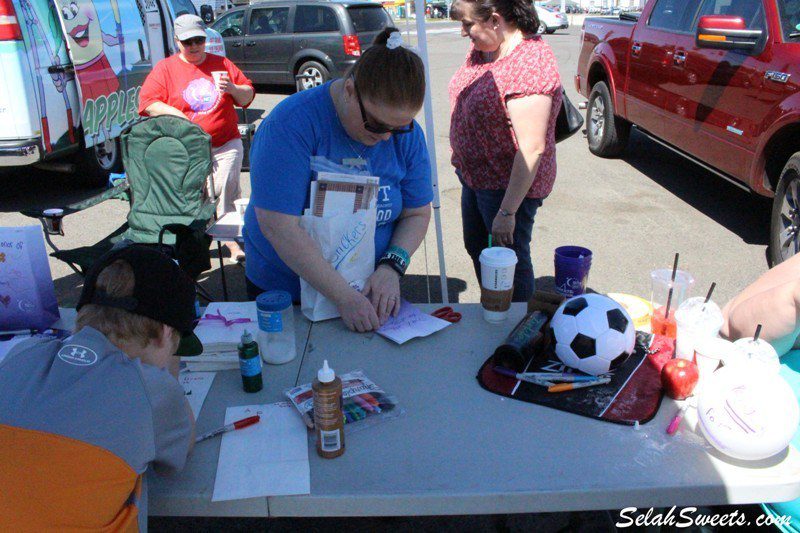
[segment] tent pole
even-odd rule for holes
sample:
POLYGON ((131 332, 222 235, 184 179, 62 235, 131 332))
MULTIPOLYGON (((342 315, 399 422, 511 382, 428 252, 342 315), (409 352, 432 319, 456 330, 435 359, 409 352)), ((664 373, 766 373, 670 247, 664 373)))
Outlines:
POLYGON ((426 82, 426 87, 424 104, 426 139, 431 165, 431 177, 434 196, 432 204, 436 232, 442 302, 449 305, 449 297, 447 289, 447 283, 443 241, 443 236, 440 211, 440 199, 438 179, 438 171, 435 142, 435 134, 432 105, 430 81, 430 73, 426 34, 425 13, 426 4, 425 0, 416 0, 415 5, 417 36, 417 42, 420 54, 424 64, 426 82))

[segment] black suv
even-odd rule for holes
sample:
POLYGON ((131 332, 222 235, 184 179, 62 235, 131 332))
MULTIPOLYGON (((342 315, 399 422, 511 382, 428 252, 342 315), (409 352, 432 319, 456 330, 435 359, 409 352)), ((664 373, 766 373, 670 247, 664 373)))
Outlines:
POLYGON ((363 51, 370 46, 376 35, 386 27, 393 24, 390 15, 380 4, 361 1, 315 0, 270 0, 231 10, 222 15, 211 27, 223 36, 227 56, 255 83, 296 85, 298 91, 322 84, 332 77, 341 77, 363 51))

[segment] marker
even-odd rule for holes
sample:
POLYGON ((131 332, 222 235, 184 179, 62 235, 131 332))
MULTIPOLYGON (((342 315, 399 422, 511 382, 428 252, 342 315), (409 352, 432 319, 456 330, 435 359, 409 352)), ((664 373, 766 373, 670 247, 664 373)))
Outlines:
POLYGON ((686 404, 680 408, 671 421, 666 430, 667 435, 672 435, 677 432, 685 412, 687 408, 686 404))
POLYGON ((381 409, 379 401, 372 395, 367 393, 365 393, 360 395, 361 398, 365 400, 369 403, 372 404, 375 409, 376 412, 380 413, 381 409))
POLYGON ((261 420, 259 415, 255 415, 223 426, 213 431, 197 437, 195 443, 199 443, 200 442, 228 432, 244 428, 257 423, 261 420))
POLYGON ((554 393, 558 392, 562 392, 589 387, 606 384, 610 383, 611 379, 609 378, 603 378, 590 382, 564 383, 557 384, 548 388, 548 392, 554 393))
POLYGON ((580 375, 564 373, 548 373, 544 372, 542 373, 522 373, 522 375, 546 379, 550 381, 571 382, 591 382, 596 381, 599 377, 588 375, 580 375))
POLYGON ((526 382, 542 386, 549 387, 556 385, 544 377, 536 376, 529 373, 517 373, 512 370, 500 366, 494 367, 494 371, 500 374, 515 378, 520 381, 526 382))
POLYGON ((363 409, 368 412, 374 412, 374 406, 369 402, 362 398, 358 395, 353 396, 353 397, 354 402, 360 406, 363 409))

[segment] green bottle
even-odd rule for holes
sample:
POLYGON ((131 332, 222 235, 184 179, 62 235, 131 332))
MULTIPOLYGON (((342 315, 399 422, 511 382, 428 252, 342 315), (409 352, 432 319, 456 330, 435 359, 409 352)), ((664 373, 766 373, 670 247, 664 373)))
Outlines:
POLYGON ((244 391, 250 393, 257 392, 261 390, 263 386, 261 367, 261 359, 259 355, 258 345, 249 332, 245 330, 241 337, 241 341, 238 347, 240 369, 244 391))

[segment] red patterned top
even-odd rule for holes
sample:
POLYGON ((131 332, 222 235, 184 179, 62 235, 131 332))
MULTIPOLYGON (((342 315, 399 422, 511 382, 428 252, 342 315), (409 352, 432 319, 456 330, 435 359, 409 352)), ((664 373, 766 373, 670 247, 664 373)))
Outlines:
POLYGON ((451 110, 450 140, 452 151, 451 163, 461 174, 468 186, 474 189, 503 190, 507 188, 518 147, 505 102, 513 98, 539 94, 553 96, 553 101, 548 125, 545 150, 540 160, 536 177, 526 197, 531 198, 544 198, 551 192, 556 175, 555 124, 561 102, 561 84, 555 57, 550 47, 538 35, 524 39, 509 55, 494 62, 482 63, 480 51, 471 48, 464 63, 449 82, 449 94, 451 110))

